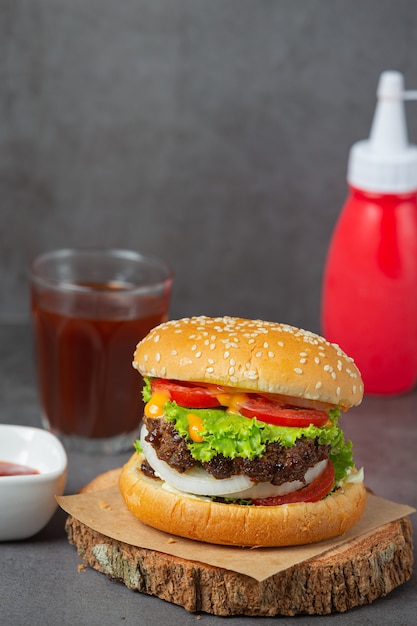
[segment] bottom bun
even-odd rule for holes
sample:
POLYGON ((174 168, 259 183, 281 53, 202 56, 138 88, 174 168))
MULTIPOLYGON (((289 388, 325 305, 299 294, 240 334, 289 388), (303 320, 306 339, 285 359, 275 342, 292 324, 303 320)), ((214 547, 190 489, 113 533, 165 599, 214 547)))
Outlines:
POLYGON ((147 525, 174 535, 210 543, 227 545, 268 547, 292 546, 312 543, 332 538, 343 534, 357 522, 363 514, 366 503, 366 490, 363 483, 347 483, 334 493, 317 502, 311 503, 300 503, 275 506, 252 506, 218 503, 164 488, 165 483, 160 480, 147 477, 140 469, 145 457, 141 454, 134 453, 122 470, 119 481, 120 492, 128 508, 136 518, 147 525))

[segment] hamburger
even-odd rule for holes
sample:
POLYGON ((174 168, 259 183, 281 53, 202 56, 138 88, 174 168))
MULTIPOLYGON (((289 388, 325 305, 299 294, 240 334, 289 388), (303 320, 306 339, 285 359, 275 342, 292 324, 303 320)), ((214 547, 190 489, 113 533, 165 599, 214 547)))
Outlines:
POLYGON ((154 328, 136 347, 133 364, 144 379, 144 414, 136 450, 122 469, 119 486, 123 499, 133 515, 147 525, 172 534, 209 543, 245 546, 291 546, 317 542, 343 534, 359 520, 367 503, 362 471, 355 468, 351 442, 346 440, 338 424, 341 412, 362 402, 363 386, 361 376, 353 361, 336 345, 313 333, 285 324, 229 317, 212 318, 202 316, 169 321, 154 328))

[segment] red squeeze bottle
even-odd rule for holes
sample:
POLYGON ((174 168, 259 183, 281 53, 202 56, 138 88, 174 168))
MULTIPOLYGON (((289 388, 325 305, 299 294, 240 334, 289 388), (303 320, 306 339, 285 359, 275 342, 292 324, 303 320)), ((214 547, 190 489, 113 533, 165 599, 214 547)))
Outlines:
POLYGON ((417 92, 405 92, 403 76, 398 72, 389 71, 381 74, 377 92, 378 100, 369 140, 359 142, 353 145, 349 156, 348 175, 349 195, 340 215, 330 244, 324 273, 322 296, 322 333, 329 341, 339 344, 355 361, 362 374, 366 394, 396 394, 410 391, 417 383, 417 147, 408 143, 404 106, 404 99, 417 99, 417 92))

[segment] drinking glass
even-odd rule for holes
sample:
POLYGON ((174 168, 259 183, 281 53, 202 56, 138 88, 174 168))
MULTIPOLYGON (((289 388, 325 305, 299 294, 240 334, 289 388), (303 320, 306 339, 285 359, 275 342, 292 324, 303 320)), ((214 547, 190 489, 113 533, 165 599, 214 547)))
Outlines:
POLYGON ((60 438, 66 448, 93 453, 115 453, 128 450, 137 436, 143 406, 141 396, 142 382, 138 373, 132 366, 133 354, 137 343, 156 325, 167 320, 173 275, 169 266, 160 259, 148 257, 134 251, 115 249, 63 249, 44 253, 34 260, 30 269, 31 312, 41 411, 41 424, 60 438))

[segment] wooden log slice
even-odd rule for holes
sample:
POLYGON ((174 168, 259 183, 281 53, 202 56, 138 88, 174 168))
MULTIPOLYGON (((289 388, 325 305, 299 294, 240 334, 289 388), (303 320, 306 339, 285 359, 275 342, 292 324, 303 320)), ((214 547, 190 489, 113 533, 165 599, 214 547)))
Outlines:
MULTIPOLYGON (((413 560, 411 523, 408 517, 392 522, 341 546, 276 574, 261 582, 239 573, 147 549, 135 547, 100 534, 69 515, 65 524, 69 542, 76 546, 79 555, 84 563, 114 579, 121 581, 130 589, 151 595, 181 606, 191 612, 204 612, 220 616, 238 615, 259 616, 294 615, 299 614, 320 615, 345 611, 356 606, 368 604, 388 593, 411 577, 413 560)), ((119 470, 113 470, 98 477, 81 490, 85 492, 106 488, 117 481, 119 470)))

